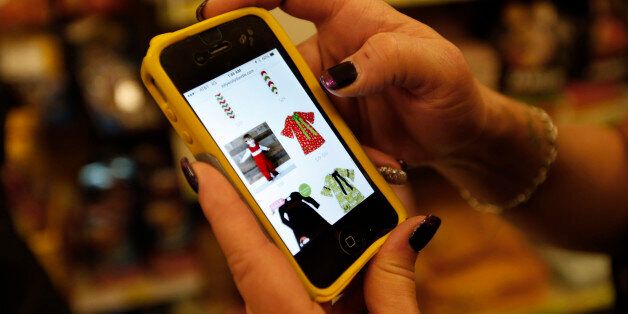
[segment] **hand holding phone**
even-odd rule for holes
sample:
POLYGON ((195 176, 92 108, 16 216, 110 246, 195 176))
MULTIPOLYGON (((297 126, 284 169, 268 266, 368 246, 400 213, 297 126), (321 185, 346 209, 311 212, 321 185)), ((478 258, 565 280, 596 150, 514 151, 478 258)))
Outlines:
MULTIPOLYGON (((284 255, 266 236, 246 205, 228 181, 215 169, 201 162, 197 162, 192 165, 199 184, 199 201, 220 245, 226 257, 238 288, 249 310, 255 313, 299 313, 322 312, 329 309, 330 304, 320 305, 312 300, 293 268, 284 255)), ((408 246, 408 237, 424 218, 423 216, 410 218, 394 229, 378 253, 365 270, 363 281, 351 286, 345 294, 334 306, 334 310, 340 312, 364 312, 367 305, 369 312, 411 313, 418 312, 415 293, 414 265, 417 253, 408 246)))
MULTIPOLYGON (((323 77, 325 88, 336 97, 332 97, 335 107, 362 143, 380 151, 393 159, 401 159, 413 166, 428 162, 437 164, 440 169, 448 168, 451 156, 462 157, 472 165, 474 156, 467 156, 469 146, 487 126, 487 115, 492 114, 486 100, 496 96, 475 80, 460 50, 430 27, 399 12, 382 0, 287 0, 211 0, 210 5, 204 6, 203 17, 212 17, 247 6, 258 6, 269 10, 278 7, 292 16, 313 22, 316 26, 318 33, 299 45, 298 49, 316 76, 323 77)), ((453 181, 459 178, 450 177, 450 171, 443 174, 453 181)))
POLYGON ((161 35, 153 39, 142 66, 142 79, 175 129, 198 159, 205 157, 225 174, 253 211, 270 236, 289 259, 308 290, 319 301, 328 301, 337 296, 380 247, 391 230, 406 218, 405 209, 374 167, 351 132, 339 116, 304 61, 275 20, 266 10, 249 8, 231 12, 173 33, 161 35))

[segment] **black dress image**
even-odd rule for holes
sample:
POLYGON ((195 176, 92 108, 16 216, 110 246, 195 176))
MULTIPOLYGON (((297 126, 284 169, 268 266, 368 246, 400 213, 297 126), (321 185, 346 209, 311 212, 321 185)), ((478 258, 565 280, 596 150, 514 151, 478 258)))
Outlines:
POLYGON ((293 230, 296 240, 299 246, 303 246, 301 239, 305 236, 308 240, 314 237, 322 231, 332 226, 314 210, 320 206, 312 197, 303 197, 299 192, 292 192, 283 205, 278 209, 282 222, 293 230))

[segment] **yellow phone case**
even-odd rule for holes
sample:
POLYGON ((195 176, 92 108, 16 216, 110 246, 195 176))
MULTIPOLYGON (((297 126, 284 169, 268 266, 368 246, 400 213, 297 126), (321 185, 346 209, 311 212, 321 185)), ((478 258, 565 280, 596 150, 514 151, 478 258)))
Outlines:
POLYGON ((365 252, 328 287, 316 287, 307 278, 263 212, 217 145, 212 139, 185 99, 179 92, 162 67, 159 58, 161 51, 170 45, 198 33, 232 20, 248 15, 254 15, 263 19, 269 26, 299 69, 307 84, 326 113, 374 183, 396 210, 399 218, 398 224, 404 221, 407 215, 402 204, 371 162, 354 136, 330 102, 318 81, 298 51, 280 25, 268 11, 258 8, 243 8, 207 20, 177 31, 156 36, 151 40, 149 49, 142 63, 141 74, 143 82, 176 131, 195 156, 202 156, 208 153, 215 158, 212 162, 222 170, 245 200, 273 240, 289 259, 309 292, 316 301, 321 302, 329 301, 338 296, 351 280, 377 251, 389 235, 384 236, 371 245, 365 252))

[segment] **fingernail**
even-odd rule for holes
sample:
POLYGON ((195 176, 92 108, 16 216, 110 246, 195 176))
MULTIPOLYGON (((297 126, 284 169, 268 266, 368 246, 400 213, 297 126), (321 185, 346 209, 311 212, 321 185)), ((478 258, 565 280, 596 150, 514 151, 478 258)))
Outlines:
POLYGON ((205 0, 197 7, 196 12, 196 19, 200 22, 206 19, 204 18, 203 13, 205 7, 207 4, 208 0, 205 0))
POLYGON ((404 161, 406 160, 400 159, 398 160, 397 160, 400 165, 402 170, 406 172, 409 170, 409 166, 408 166, 407 162, 404 161))
POLYGON ((412 248, 417 252, 423 249, 429 242, 433 237, 439 228, 441 224, 441 219, 434 215, 430 214, 425 218, 413 232, 409 238, 409 243, 412 248))
POLYGON ((180 161, 180 166, 183 173, 188 183, 192 189, 193 190, 197 193, 198 193, 198 183, 196 175, 187 157, 183 157, 180 161))
POLYGON ((389 184, 402 185, 406 183, 407 181, 407 173, 403 170, 390 167, 386 166, 382 166, 377 168, 379 172, 389 184))
POLYGON ((357 77, 357 71, 353 63, 349 61, 345 61, 334 66, 328 69, 321 75, 320 80, 321 84, 326 88, 330 90, 334 90, 339 89, 345 87, 349 85, 355 81, 357 77))

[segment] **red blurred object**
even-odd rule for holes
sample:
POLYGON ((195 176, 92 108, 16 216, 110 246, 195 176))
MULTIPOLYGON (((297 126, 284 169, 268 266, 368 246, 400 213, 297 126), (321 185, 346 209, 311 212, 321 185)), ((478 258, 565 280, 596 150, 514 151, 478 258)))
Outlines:
POLYGON ((597 105, 602 102, 619 98, 622 93, 622 87, 620 84, 616 84, 604 82, 574 82, 569 84, 565 91, 566 96, 568 101, 573 107, 578 108, 589 107, 597 105))
POLYGON ((72 15, 77 14, 107 14, 120 12, 126 9, 131 1, 113 0, 60 0, 58 6, 59 11, 72 15))
POLYGON ((49 1, 43 0, 5 0, 0 6, 0 27, 7 28, 29 26, 39 26, 47 24, 51 19, 51 11, 49 7, 49 1))
POLYGON ((91 14, 104 15, 113 14, 125 11, 134 1, 112 0, 59 0, 55 1, 43 0, 6 0, 0 2, 0 27, 4 28, 27 27, 36 27, 43 26, 51 22, 55 15, 64 16, 70 16, 91 14))

